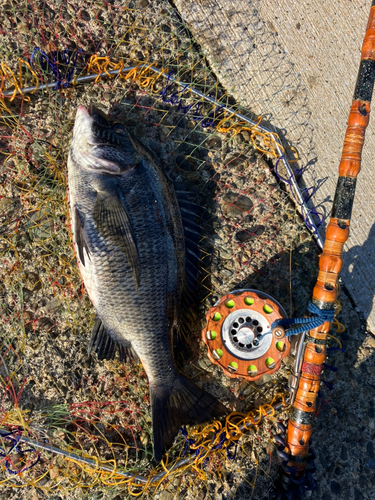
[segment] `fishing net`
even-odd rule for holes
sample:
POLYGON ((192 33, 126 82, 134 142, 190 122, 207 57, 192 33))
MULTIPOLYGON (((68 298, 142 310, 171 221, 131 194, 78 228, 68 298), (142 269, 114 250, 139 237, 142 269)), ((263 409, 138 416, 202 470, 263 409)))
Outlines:
POLYGON ((211 364, 200 338, 206 312, 224 293, 241 288, 256 288, 275 296, 289 314, 303 315, 315 277, 316 249, 312 234, 305 226, 287 170, 280 160, 280 150, 291 166, 297 157, 295 150, 284 151, 276 134, 259 129, 261 118, 242 108, 215 79, 199 47, 166 1, 49 2, 3 2, 1 16, 0 62, 1 90, 0 140, 1 154, 0 179, 0 426, 2 434, 0 445, 1 487, 11 499, 32 493, 53 498, 126 498, 132 496, 163 498, 261 498, 266 495, 278 465, 271 430, 284 418, 286 386, 292 360, 286 358, 280 371, 254 382, 227 378, 218 367, 211 364), (201 226, 198 298, 178 361, 180 370, 227 405, 233 413, 227 420, 181 431, 163 464, 157 467, 153 461, 148 381, 142 365, 124 365, 118 362, 99 362, 85 354, 95 314, 79 275, 71 241, 67 200, 67 156, 77 107, 92 103, 123 123, 157 156, 171 180, 187 187, 195 221, 201 226))

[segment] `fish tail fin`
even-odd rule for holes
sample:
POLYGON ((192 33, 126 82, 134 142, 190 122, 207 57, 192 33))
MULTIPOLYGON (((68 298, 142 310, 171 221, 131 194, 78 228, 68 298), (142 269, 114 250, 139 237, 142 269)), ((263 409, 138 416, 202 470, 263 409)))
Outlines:
POLYGON ((181 425, 192 425, 202 423, 224 415, 228 413, 226 407, 210 394, 203 391, 187 378, 180 375, 175 380, 173 386, 152 385, 150 390, 152 411, 154 451, 154 456, 157 461, 160 461, 164 452, 171 447, 181 425))

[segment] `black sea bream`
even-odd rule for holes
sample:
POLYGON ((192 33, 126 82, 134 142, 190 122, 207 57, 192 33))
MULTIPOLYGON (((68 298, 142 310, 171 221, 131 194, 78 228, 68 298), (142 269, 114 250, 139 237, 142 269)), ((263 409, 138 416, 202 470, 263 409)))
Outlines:
POLYGON ((171 348, 171 337, 178 324, 181 301, 185 280, 185 250, 183 226, 174 188, 144 148, 121 124, 112 122, 92 106, 88 112, 84 106, 78 106, 68 164, 69 200, 73 234, 80 271, 90 298, 96 310, 97 316, 88 352, 95 351, 100 359, 113 359, 117 348, 121 359, 141 360, 149 380, 153 427, 154 457, 160 461, 163 452, 171 446, 181 424, 200 423, 225 413, 225 407, 212 396, 202 391, 176 369, 171 348))

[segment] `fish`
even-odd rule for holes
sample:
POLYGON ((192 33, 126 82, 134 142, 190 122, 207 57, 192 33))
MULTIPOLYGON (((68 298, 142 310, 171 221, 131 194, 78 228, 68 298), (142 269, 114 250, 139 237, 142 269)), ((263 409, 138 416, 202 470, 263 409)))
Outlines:
POLYGON ((182 297, 186 286, 184 229, 175 189, 151 152, 130 133, 122 123, 114 121, 92 104, 87 110, 84 106, 78 106, 68 160, 68 196, 73 240, 80 272, 90 299, 97 312, 87 353, 96 352, 99 359, 113 359, 117 350, 122 361, 141 362, 148 377, 152 420, 154 459, 160 461, 164 452, 171 447, 181 426, 199 424, 227 414, 227 408, 212 395, 200 389, 177 370, 172 350, 172 340, 181 320, 182 297))

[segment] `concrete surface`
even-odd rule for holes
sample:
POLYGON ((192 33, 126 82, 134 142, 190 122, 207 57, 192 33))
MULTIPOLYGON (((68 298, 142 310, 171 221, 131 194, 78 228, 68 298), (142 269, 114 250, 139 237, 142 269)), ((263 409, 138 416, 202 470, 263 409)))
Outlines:
MULTIPOLYGON (((181 16, 202 46, 212 67, 225 87, 230 90, 239 102, 274 126, 287 143, 297 148, 301 158, 300 166, 305 166, 304 180, 306 187, 315 186, 317 190, 313 198, 314 205, 328 217, 330 213, 338 174, 338 166, 360 59, 360 52, 372 0, 333 1, 329 0, 277 0, 174 0, 181 16)), ((353 298, 368 322, 369 327, 375 332, 375 251, 375 181, 372 174, 375 149, 375 119, 372 115, 367 132, 353 213, 350 239, 346 248, 342 277, 353 298)))

